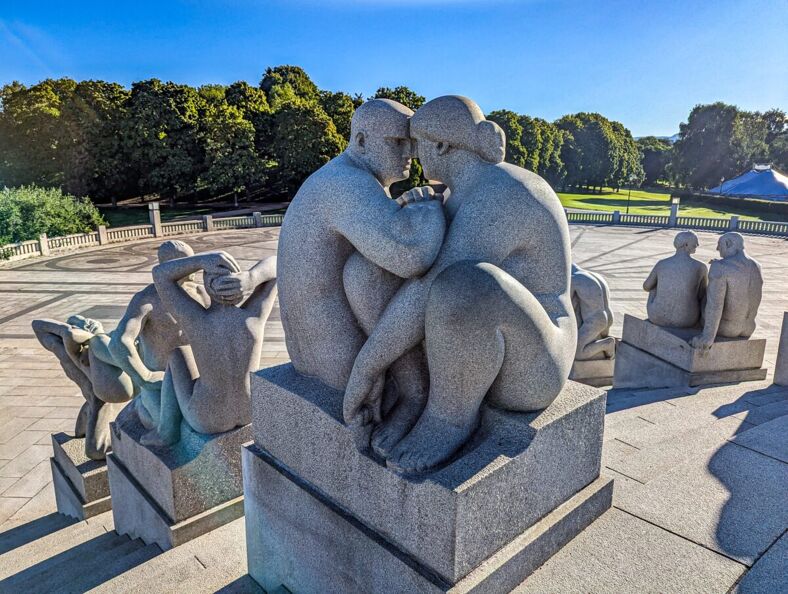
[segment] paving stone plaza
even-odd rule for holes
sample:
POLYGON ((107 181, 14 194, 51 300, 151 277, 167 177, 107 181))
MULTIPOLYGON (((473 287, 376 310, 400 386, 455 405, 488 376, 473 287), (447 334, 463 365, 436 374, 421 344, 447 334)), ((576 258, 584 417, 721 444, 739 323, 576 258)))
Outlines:
MULTIPOLYGON (((768 339, 763 366, 770 369, 766 380, 717 387, 608 391, 604 434, 603 475, 614 479, 613 506, 518 587, 517 592, 788 592, 788 388, 771 384, 783 314, 788 307, 788 241, 766 237, 746 236, 747 252, 763 266, 764 288, 755 336, 768 339)), ((84 397, 32 334, 31 320, 39 318, 65 319, 74 313, 99 320, 110 330, 118 323, 132 295, 149 283, 159 241, 146 241, 12 263, 0 268, 0 592, 96 591, 117 592, 261 592, 248 574, 242 518, 168 551, 114 533, 111 511, 78 522, 57 514, 51 478, 52 432, 71 432, 84 397)), ((656 261, 673 253, 672 238, 676 231, 602 226, 571 226, 574 261, 583 268, 601 274, 609 284, 615 321, 611 334, 620 338, 625 313, 644 318, 647 296, 641 285, 656 261)), ((233 255, 243 269, 277 251, 278 227, 201 234, 182 238, 198 252, 221 249, 233 255)), ((279 311, 276 306, 264 330, 263 367, 288 361, 279 311)), ((697 258, 705 262, 716 256, 716 234, 701 232, 697 258)))

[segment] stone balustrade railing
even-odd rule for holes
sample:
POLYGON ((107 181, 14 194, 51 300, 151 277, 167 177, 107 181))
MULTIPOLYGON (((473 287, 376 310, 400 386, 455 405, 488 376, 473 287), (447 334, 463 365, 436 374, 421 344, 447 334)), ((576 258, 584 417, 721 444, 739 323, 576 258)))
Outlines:
MULTIPOLYGON (((43 233, 39 239, 0 246, 0 259, 15 260, 64 252, 80 248, 160 237, 220 230, 275 226, 281 225, 283 218, 282 214, 264 215, 258 211, 249 215, 215 218, 210 215, 203 216, 202 220, 189 220, 109 228, 102 226, 93 232, 49 238, 43 233)), ((788 223, 767 221, 740 220, 736 215, 728 218, 694 217, 658 215, 624 214, 619 211, 609 212, 588 212, 566 211, 568 222, 574 224, 598 224, 690 229, 716 231, 734 230, 745 233, 788 237, 788 223)))
POLYGON ((258 211, 249 215, 224 217, 203 216, 201 220, 187 220, 162 223, 156 219, 150 224, 108 228, 102 225, 96 231, 51 238, 42 233, 38 239, 0 246, 0 260, 15 260, 66 252, 81 248, 147 239, 219 230, 275 226, 281 225, 283 218, 282 214, 264 215, 258 211))

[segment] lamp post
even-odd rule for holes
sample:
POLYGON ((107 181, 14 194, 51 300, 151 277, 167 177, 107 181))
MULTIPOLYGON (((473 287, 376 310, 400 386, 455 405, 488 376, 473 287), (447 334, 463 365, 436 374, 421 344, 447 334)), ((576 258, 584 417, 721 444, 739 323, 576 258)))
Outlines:
POLYGON ((723 176, 720 181, 719 192, 720 197, 722 195, 723 187, 725 179, 723 176))
POLYGON ((637 178, 633 175, 629 177, 629 183, 628 194, 626 210, 626 214, 629 214, 629 210, 631 197, 632 184, 633 185, 637 178))

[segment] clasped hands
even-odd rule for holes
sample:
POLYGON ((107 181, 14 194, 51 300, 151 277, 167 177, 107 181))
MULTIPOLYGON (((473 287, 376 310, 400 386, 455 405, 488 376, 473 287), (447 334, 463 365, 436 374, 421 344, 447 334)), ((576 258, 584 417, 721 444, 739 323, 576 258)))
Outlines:
POLYGON ((235 303, 248 297, 255 290, 255 285, 249 271, 242 271, 233 257, 223 252, 209 252, 204 254, 205 258, 203 269, 206 277, 210 277, 211 287, 221 300, 230 303, 235 303))
POLYGON ((408 204, 433 200, 443 201, 443 194, 439 193, 435 193, 434 189, 430 186, 415 187, 405 192, 395 200, 402 208, 408 204))

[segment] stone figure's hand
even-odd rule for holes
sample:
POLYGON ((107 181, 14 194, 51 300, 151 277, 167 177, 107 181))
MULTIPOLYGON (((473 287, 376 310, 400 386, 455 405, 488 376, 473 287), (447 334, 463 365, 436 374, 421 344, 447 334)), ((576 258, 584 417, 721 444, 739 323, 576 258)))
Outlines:
POLYGON ((148 376, 144 379, 142 383, 142 387, 147 390, 153 392, 161 391, 163 381, 165 373, 161 371, 151 371, 148 376))
POLYGON ((253 280, 247 270, 242 272, 234 273, 218 278, 213 284, 213 288, 221 297, 231 301, 246 297, 252 293, 255 288, 253 280))
POLYGON ((379 423, 381 419, 381 413, 383 386, 383 378, 377 378, 368 374, 355 365, 348 382, 343 402, 343 414, 345 421, 348 425, 367 425, 373 423, 379 423))
POLYGON ((205 258, 204 268, 205 274, 224 275, 231 273, 240 273, 240 267, 232 256, 224 252, 209 252, 204 254, 205 258))
POLYGON ((694 348, 701 350, 706 350, 710 349, 714 342, 714 338, 709 338, 702 334, 692 338, 690 341, 690 345, 694 348))
POLYGON ((403 194, 395 200, 401 206, 413 203, 426 201, 435 199, 436 200, 442 200, 442 194, 436 194, 431 186, 427 186, 414 188, 403 193, 403 194))

